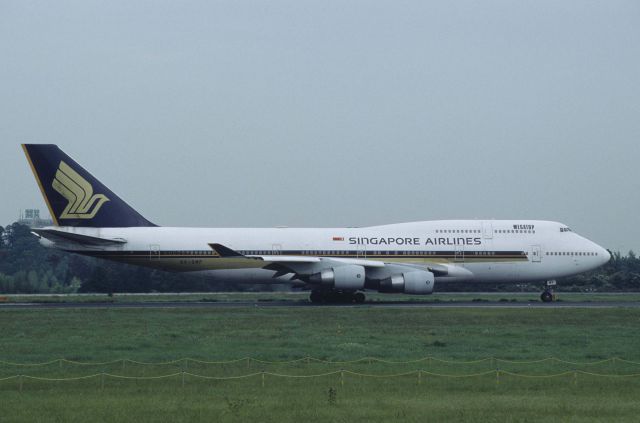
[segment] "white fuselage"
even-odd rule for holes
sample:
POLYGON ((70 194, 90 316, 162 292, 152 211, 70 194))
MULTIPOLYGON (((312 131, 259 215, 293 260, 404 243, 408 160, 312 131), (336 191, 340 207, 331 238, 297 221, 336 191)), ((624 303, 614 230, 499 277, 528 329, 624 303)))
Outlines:
POLYGON ((280 283, 288 281, 289 277, 264 268, 268 260, 237 263, 219 256, 209 244, 221 244, 249 257, 285 256, 290 257, 314 257, 347 260, 364 260, 413 266, 443 265, 450 269, 447 275, 436 277, 437 282, 452 281, 512 282, 543 281, 576 274, 596 268, 609 261, 610 255, 604 248, 573 232, 561 223, 546 221, 517 220, 441 220, 395 224, 358 228, 193 228, 159 227, 111 228, 57 227, 57 229, 82 235, 127 241, 120 245, 99 247, 93 246, 80 247, 76 244, 53 243, 43 239, 45 244, 70 251, 124 262, 172 271, 201 273, 221 279, 255 283, 280 283))

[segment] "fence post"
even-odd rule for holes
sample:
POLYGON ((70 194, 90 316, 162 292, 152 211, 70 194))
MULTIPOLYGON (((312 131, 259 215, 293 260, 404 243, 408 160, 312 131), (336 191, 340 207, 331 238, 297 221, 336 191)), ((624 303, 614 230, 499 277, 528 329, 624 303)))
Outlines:
POLYGON ((344 370, 341 370, 340 374, 340 378, 341 386, 344 386, 344 370))
POLYGON ((574 369, 574 386, 577 386, 577 381, 578 383, 577 376, 577 370, 574 369))
POLYGON ((422 384, 421 383, 421 374, 422 370, 418 370, 418 385, 422 384))
POLYGON ((103 371, 101 374, 101 390, 104 390, 105 380, 105 374, 103 371))
POLYGON ((61 357, 60 359, 58 359, 59 367, 61 370, 62 366, 62 362, 63 360, 61 357))
POLYGON ((182 374, 182 388, 184 388, 185 384, 185 372, 183 369, 182 374))
POLYGON ((246 357, 247 365, 247 369, 250 369, 251 365, 251 357, 246 357))
POLYGON ((122 361, 122 369, 124 372, 125 368, 125 365, 126 359, 123 358, 122 361))
POLYGON ((499 368, 496 368, 496 385, 500 384, 499 383, 499 375, 500 371, 499 368))
POLYGON ((22 392, 23 386, 23 377, 21 373, 19 376, 19 392, 22 392))
POLYGON ((261 385, 263 389, 265 386, 265 373, 266 372, 262 371, 261 376, 261 385))

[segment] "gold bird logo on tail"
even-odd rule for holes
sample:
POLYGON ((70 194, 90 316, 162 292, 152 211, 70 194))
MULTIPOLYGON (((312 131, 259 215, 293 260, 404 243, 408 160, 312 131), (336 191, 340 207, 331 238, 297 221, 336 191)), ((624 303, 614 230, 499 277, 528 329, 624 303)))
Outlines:
POLYGON ((103 194, 93 194, 93 189, 90 183, 63 161, 61 161, 52 184, 53 189, 59 193, 68 200, 68 204, 59 217, 61 219, 92 219, 97 213, 105 202, 110 200, 103 194))

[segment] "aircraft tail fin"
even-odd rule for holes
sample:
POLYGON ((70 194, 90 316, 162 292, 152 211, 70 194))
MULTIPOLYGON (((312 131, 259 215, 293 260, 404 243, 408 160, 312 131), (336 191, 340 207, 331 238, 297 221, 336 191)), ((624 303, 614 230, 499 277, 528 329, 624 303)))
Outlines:
POLYGON ((141 227, 156 226, 141 215, 105 186, 55 145, 49 144, 23 144, 22 146, 53 220, 57 226, 108 227, 141 227))

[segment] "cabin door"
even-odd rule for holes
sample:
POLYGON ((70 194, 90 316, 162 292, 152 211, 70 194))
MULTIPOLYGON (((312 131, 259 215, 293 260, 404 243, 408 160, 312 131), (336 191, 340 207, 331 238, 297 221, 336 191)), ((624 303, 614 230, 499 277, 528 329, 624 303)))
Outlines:
POLYGON ((493 237, 493 227, 492 222, 488 221, 482 222, 483 236, 486 239, 492 239, 493 237))
POLYGON ((149 246, 149 256, 150 260, 156 260, 160 258, 160 246, 157 244, 153 244, 149 246))
POLYGON ((455 247, 454 258, 454 262, 459 263, 464 263, 464 246, 462 245, 458 245, 455 247))
POLYGON ((540 263, 542 259, 541 251, 541 247, 538 245, 536 245, 531 247, 531 261, 535 263, 540 263))
POLYGON ((362 244, 358 243, 357 246, 357 258, 366 258, 366 244, 362 244))

